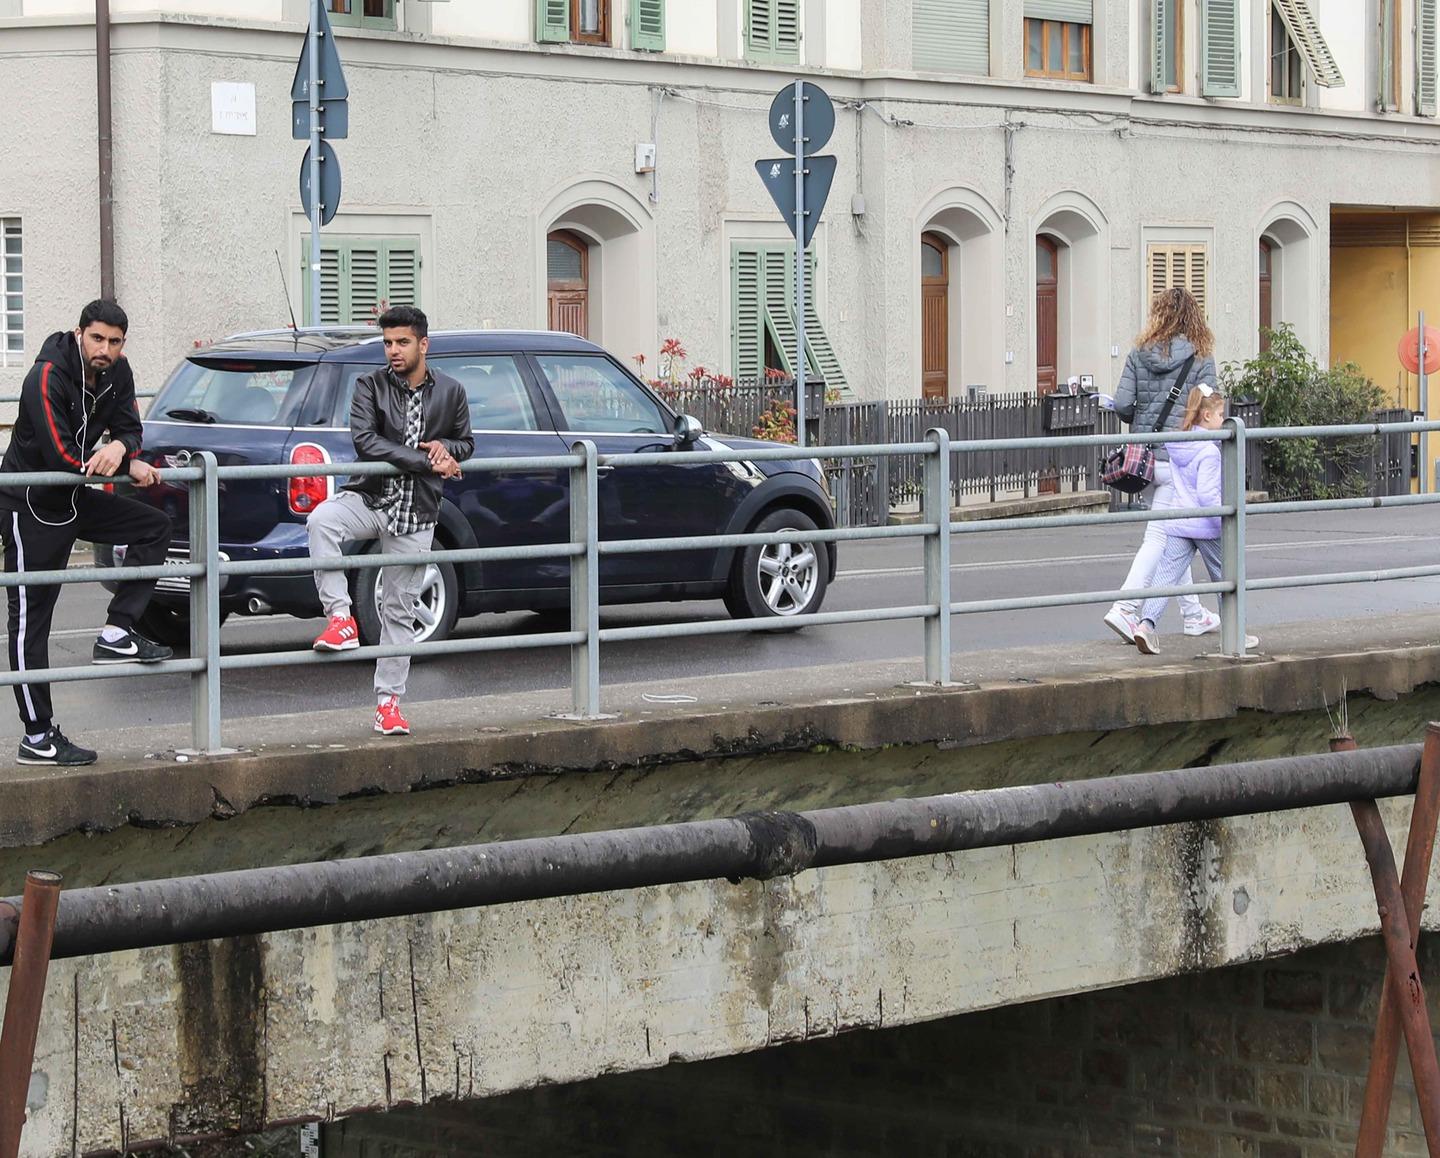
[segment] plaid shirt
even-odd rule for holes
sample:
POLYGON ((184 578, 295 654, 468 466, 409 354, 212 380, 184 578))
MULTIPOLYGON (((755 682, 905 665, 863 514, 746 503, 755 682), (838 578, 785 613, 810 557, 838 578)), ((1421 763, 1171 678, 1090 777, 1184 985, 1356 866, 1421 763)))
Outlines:
MULTIPOLYGON (((388 529, 391 534, 404 536, 436 526, 434 521, 423 522, 417 519, 414 508, 415 474, 405 473, 398 477, 386 479, 384 489, 373 505, 374 509, 387 512, 388 529)), ((419 448, 423 427, 424 393, 433 381, 428 371, 426 377, 419 387, 411 389, 408 382, 387 368, 386 372, 392 384, 407 392, 407 400, 404 442, 409 448, 419 448)))

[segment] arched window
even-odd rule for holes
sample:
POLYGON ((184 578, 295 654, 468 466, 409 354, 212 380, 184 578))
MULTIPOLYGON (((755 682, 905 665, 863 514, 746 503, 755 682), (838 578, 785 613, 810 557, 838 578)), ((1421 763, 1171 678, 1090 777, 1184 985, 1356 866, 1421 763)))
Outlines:
POLYGON ((547 260, 548 326, 550 330, 569 333, 588 339, 590 309, 588 275, 589 271, 589 248, 583 239, 568 230, 558 230, 547 236, 547 260))
POLYGON ((949 395, 949 319, 950 313, 949 290, 949 247, 943 237, 933 233, 924 233, 921 240, 922 324, 922 394, 927 401, 944 402, 949 395))

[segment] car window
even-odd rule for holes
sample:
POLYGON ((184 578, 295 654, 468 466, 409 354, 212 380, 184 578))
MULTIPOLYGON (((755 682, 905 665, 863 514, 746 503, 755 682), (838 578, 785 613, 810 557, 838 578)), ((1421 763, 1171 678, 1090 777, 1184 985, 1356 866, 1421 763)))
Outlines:
POLYGON ((432 358, 429 362, 434 368, 455 378, 464 386, 470 408, 472 429, 482 431, 532 431, 538 429, 534 408, 514 357, 507 355, 464 355, 432 358))
POLYGON ((173 421, 269 426, 289 424, 289 417, 298 408, 314 372, 314 364, 287 365, 274 363, 221 360, 186 360, 165 385, 149 412, 151 418, 173 421))
MULTIPOLYGON (((457 379, 465 388, 470 409, 472 430, 538 430, 534 408, 513 355, 448 355, 429 359, 430 366, 457 379)), ((335 414, 336 425, 347 426, 357 378, 381 369, 373 365, 348 365, 343 367, 335 414)))
POLYGON ((660 434, 670 432, 671 423, 659 405, 608 359, 599 356, 569 355, 562 356, 542 355, 535 358, 561 406, 564 431, 573 432, 660 434))

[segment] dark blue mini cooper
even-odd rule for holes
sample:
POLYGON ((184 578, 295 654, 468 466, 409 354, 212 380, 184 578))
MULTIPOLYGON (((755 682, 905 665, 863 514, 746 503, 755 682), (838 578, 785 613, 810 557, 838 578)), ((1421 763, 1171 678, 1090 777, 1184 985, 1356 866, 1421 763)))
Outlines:
MULTIPOLYGON (((657 466, 600 470, 598 503, 601 540, 830 528, 834 518, 822 471, 815 461, 697 464, 688 461, 691 450, 774 446, 754 439, 702 435, 695 421, 676 414, 604 350, 588 342, 555 332, 432 332, 428 361, 466 386, 479 458, 524 459, 566 454, 574 440, 591 439, 603 455, 666 451, 670 460, 657 466)), ((195 451, 213 451, 220 464, 308 464, 354 460, 347 418, 356 378, 385 364, 379 332, 371 327, 247 333, 195 351, 176 369, 154 401, 145 422, 145 458, 162 467, 184 464, 195 451)), ((720 598, 734 617, 788 617, 819 610, 837 564, 833 545, 801 543, 601 557, 600 600, 609 604, 720 598)), ((435 542, 437 549, 552 544, 569 540, 569 478, 567 469, 475 471, 446 484, 435 542)), ((438 561, 425 572, 416 639, 445 639, 461 614, 529 609, 557 619, 570 600, 567 558, 458 565, 438 561)), ((306 516, 333 491, 337 480, 319 476, 286 480, 221 482, 219 519, 222 557, 234 561, 307 555, 306 516)), ((308 618, 322 614, 312 578, 306 575, 231 575, 221 592, 221 615, 280 612, 308 618)), ((188 642, 188 579, 162 580, 140 630, 172 645, 188 642)), ((377 569, 352 572, 355 612, 365 643, 378 642, 377 569)), ((167 510, 180 536, 187 526, 187 488, 163 484, 136 495, 167 510)), ((188 558, 188 544, 177 539, 170 555, 177 563, 188 558)), ((97 547, 101 566, 110 563, 110 552, 97 547)))

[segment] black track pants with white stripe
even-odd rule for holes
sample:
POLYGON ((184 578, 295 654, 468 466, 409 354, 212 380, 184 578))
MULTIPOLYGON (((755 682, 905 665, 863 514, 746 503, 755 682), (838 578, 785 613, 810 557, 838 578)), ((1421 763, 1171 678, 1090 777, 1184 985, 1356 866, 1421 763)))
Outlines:
MULTIPOLYGON (((164 561, 173 533, 169 517, 152 506, 86 486, 75 491, 75 518, 71 520, 68 502, 57 513, 53 507, 36 507, 39 518, 27 507, 17 511, 0 511, 6 573, 57 570, 66 567, 75 540, 127 546, 124 566, 154 565, 164 561)), ((36 671, 49 666, 48 646, 54 609, 61 589, 60 585, 26 585, 8 588, 8 652, 12 671, 36 671)), ((110 603, 106 622, 129 630, 148 603, 155 586, 154 579, 120 583, 110 603)), ((52 712, 49 684, 39 682, 14 686, 19 715, 27 733, 34 734, 50 727, 52 712)))

